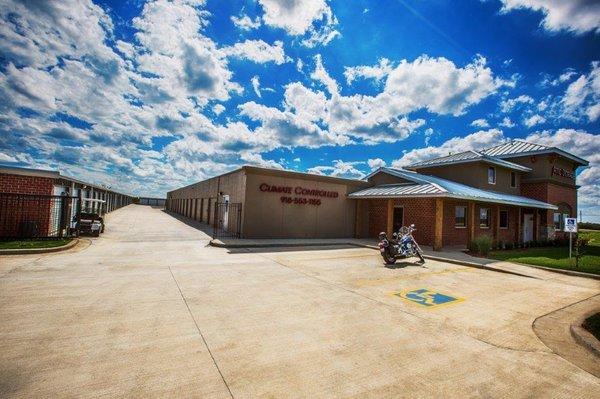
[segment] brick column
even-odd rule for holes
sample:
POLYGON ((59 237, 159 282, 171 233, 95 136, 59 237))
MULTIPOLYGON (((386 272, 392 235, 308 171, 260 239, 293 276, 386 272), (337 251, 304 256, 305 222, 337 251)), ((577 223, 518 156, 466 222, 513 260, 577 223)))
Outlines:
POLYGON ((468 208, 467 227, 469 232, 468 237, 468 243, 470 244, 473 240, 475 236, 475 227, 476 223, 475 218, 475 203, 473 202, 468 202, 468 208))
POLYGON ((444 207, 442 198, 436 198, 435 203, 435 220, 434 235, 433 250, 438 251, 442 249, 443 243, 443 213, 444 207))
POLYGON ((387 215, 386 230, 388 237, 391 237, 393 233, 393 222, 394 204, 394 200, 392 199, 388 199, 387 202, 387 215))

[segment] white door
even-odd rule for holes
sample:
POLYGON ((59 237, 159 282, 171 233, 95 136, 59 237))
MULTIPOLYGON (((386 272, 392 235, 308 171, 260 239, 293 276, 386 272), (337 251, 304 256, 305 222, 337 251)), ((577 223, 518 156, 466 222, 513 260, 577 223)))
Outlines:
POLYGON ((223 213, 223 230, 227 231, 228 230, 228 226, 229 206, 229 195, 223 195, 224 210, 223 213))
POLYGON ((524 214, 523 235, 523 240, 524 242, 528 242, 533 240, 533 214, 524 214))

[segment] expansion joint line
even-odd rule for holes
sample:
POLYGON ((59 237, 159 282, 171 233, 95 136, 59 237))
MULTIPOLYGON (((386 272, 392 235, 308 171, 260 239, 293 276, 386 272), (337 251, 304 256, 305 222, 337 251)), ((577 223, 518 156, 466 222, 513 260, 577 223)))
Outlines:
POLYGON ((179 291, 181 297, 187 309, 189 314, 192 319, 199 334, 212 360, 214 365, 218 372, 223 382, 226 387, 231 398, 233 399, 234 397, 230 388, 221 370, 218 365, 214 356, 203 334, 200 329, 196 320, 192 313, 188 303, 182 292, 182 291, 174 275, 170 266, 169 265, 169 270, 172 277, 179 291))

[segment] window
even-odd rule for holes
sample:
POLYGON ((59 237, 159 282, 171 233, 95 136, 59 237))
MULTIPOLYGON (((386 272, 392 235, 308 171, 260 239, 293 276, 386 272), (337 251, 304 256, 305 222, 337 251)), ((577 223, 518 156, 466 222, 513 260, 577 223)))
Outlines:
POLYGON ((456 206, 455 209, 455 227, 466 227, 466 207, 464 206, 456 206))
POLYGON ((502 229, 508 229, 509 227, 509 221, 508 214, 508 210, 500 210, 499 215, 499 227, 502 229))
POLYGON ((516 174, 515 172, 511 172, 511 180, 510 185, 512 188, 516 187, 516 174))
POLYGON ((562 226, 562 214, 558 212, 555 212, 553 216, 554 228, 554 229, 558 231, 561 230, 562 226))
POLYGON ((490 212, 488 208, 480 208, 480 227, 483 228, 489 228, 490 224, 490 212))
POLYGON ((496 171, 494 167, 489 167, 488 170, 488 183, 491 184, 496 184, 496 171))

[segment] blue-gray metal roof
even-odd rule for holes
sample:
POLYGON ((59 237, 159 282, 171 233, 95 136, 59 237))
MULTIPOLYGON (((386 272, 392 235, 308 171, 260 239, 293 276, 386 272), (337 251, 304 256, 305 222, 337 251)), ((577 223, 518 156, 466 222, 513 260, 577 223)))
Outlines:
POLYGON ((523 156, 550 153, 555 153, 572 160, 583 166, 587 166, 589 163, 588 161, 562 150, 557 148, 534 143, 530 143, 522 140, 514 140, 479 151, 486 155, 498 158, 512 158, 518 156, 523 156))
POLYGON ((433 176, 420 174, 412 171, 390 168, 380 168, 374 173, 383 172, 412 182, 415 184, 398 184, 384 185, 368 188, 349 194, 349 198, 392 198, 415 197, 444 197, 478 201, 544 209, 558 209, 555 205, 549 204, 544 202, 521 196, 507 194, 479 189, 459 183, 433 176))
POLYGON ((506 168, 523 172, 528 172, 532 169, 521 165, 471 150, 458 153, 419 162, 413 164, 407 167, 411 169, 416 169, 453 164, 465 163, 470 162, 479 161, 495 165, 501 166, 506 168))

